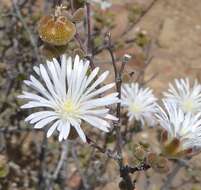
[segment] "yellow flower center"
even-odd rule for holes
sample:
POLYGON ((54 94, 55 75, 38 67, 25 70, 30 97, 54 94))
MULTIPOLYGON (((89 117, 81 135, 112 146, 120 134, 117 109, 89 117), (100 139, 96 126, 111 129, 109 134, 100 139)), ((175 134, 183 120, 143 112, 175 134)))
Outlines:
POLYGON ((182 105, 182 106, 184 110, 184 111, 189 112, 193 112, 194 108, 194 104, 192 100, 185 100, 182 105))
POLYGON ((67 113, 71 113, 75 111, 74 106, 72 100, 66 100, 63 107, 63 111, 67 113))
POLYGON ((134 113, 140 113, 142 110, 141 106, 138 104, 137 103, 133 103, 130 107, 130 111, 134 113))
POLYGON ((74 116, 79 113, 79 109, 78 108, 71 99, 69 99, 65 101, 60 111, 61 115, 65 118, 68 116, 74 116))

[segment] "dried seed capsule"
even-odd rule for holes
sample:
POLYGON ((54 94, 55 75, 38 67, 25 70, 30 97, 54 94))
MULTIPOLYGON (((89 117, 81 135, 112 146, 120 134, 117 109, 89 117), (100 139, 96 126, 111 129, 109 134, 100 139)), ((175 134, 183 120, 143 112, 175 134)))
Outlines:
POLYGON ((157 164, 153 168, 156 172, 163 173, 167 173, 169 170, 169 163, 168 159, 167 159, 164 157, 160 157, 162 156, 158 157, 158 159, 157 164))
POLYGON ((40 37, 43 41, 56 46, 65 45, 72 39, 76 32, 76 29, 74 24, 65 17, 63 16, 53 17, 55 16, 46 16, 42 17, 39 23, 38 31, 40 37))
POLYGON ((161 173, 165 173, 169 171, 169 162, 167 158, 160 156, 155 153, 149 153, 147 157, 147 163, 157 172, 161 173))
POLYGON ((147 163, 152 167, 157 163, 158 157, 156 153, 149 153, 147 156, 147 163))
POLYGON ((134 150, 134 155, 136 158, 136 159, 140 160, 144 160, 146 155, 146 153, 143 148, 144 147, 138 146, 140 147, 136 148, 135 152, 134 150))

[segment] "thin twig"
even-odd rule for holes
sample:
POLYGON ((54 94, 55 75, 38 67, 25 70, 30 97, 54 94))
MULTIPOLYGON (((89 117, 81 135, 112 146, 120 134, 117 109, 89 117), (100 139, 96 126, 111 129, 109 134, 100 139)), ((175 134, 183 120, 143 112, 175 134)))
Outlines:
MULTIPOLYGON (((118 162, 120 173, 120 177, 122 177, 123 181, 126 185, 126 190, 133 190, 135 187, 135 182, 133 182, 129 174, 131 171, 127 169, 131 167, 124 166, 122 156, 122 137, 120 129, 121 120, 121 103, 117 103, 116 111, 116 115, 118 119, 118 121, 116 122, 114 122, 114 129, 116 132, 116 144, 117 154, 119 159, 117 160, 118 162)), ((111 35, 110 33, 106 36, 108 39, 108 48, 107 48, 110 54, 114 71, 115 76, 116 90, 118 93, 118 98, 121 99, 121 90, 122 80, 122 76, 126 63, 129 61, 130 57, 129 55, 124 55, 120 69, 119 71, 118 69, 115 60, 115 59, 112 46, 111 45, 111 35)))
MULTIPOLYGON (((126 28, 120 36, 121 39, 125 36, 140 22, 147 14, 156 3, 159 0, 153 0, 149 5, 144 11, 142 11, 141 15, 134 21, 136 22, 134 22, 126 28)), ((94 52, 94 54, 98 54, 103 51, 103 50, 108 48, 108 44, 103 44, 101 47, 97 48, 94 52)), ((136 39, 135 38, 130 40, 125 40, 125 43, 134 42, 136 39)), ((114 47, 118 41, 112 44, 111 43, 111 47, 114 47)))
POLYGON ((114 68, 115 79, 117 79, 118 72, 117 67, 115 63, 116 63, 113 51, 113 48, 111 38, 111 33, 108 33, 106 36, 108 40, 107 46, 106 47, 108 50, 110 54, 112 60, 113 70, 114 68))
MULTIPOLYGON (((111 41, 111 35, 109 32, 106 37, 107 37, 108 41, 108 51, 110 54, 112 61, 112 63, 114 71, 115 77, 116 89, 118 93, 118 97, 121 98, 121 73, 119 72, 118 71, 114 55, 113 50, 111 44, 112 44, 111 41)), ((117 142, 117 152, 121 158, 122 156, 121 149, 122 143, 122 139, 120 131, 120 103, 118 103, 117 106, 116 111, 116 115, 118 119, 118 120, 119 121, 114 123, 114 128, 116 132, 117 142)))
POLYGON ((135 26, 146 16, 149 11, 150 9, 151 11, 151 8, 155 5, 158 0, 153 0, 145 10, 143 11, 142 12, 140 16, 127 28, 126 32, 123 32, 121 36, 122 37, 123 37, 129 33, 127 32, 130 32, 133 28, 135 26))
MULTIPOLYGON (((68 145, 67 141, 64 141, 61 146, 62 148, 59 160, 55 169, 54 173, 51 175, 49 175, 49 177, 50 181, 47 189, 49 190, 53 190, 53 182, 57 180, 58 182, 59 180, 59 185, 62 186, 63 186, 63 183, 65 187, 66 171, 65 164, 67 160, 68 150, 68 145), (63 168, 63 172, 62 170, 63 168)), ((62 189, 64 189, 63 187, 62 189)))
POLYGON ((84 189, 88 189, 87 179, 86 179, 85 175, 84 175, 82 170, 80 166, 80 161, 78 159, 76 148, 73 144, 72 149, 72 156, 74 160, 78 171, 82 179, 83 184, 84 188, 84 189))
POLYGON ((101 153, 105 154, 107 157, 117 161, 121 159, 121 157, 117 154, 112 151, 112 150, 104 148, 106 147, 101 147, 94 142, 93 140, 88 137, 87 138, 87 143, 92 147, 97 150, 101 153))
POLYGON ((18 18, 21 22, 29 37, 31 45, 33 46, 33 48, 36 58, 39 64, 41 61, 41 57, 40 59, 38 48, 36 43, 34 37, 31 32, 22 15, 17 4, 17 0, 12 0, 13 5, 17 16, 18 18))
POLYGON ((72 13, 74 13, 75 10, 74 5, 74 0, 70 0, 70 4, 72 13))
POLYGON ((145 85, 157 77, 159 73, 157 72, 155 73, 148 79, 141 84, 144 85, 145 85))
POLYGON ((6 128, 0 128, 0 133, 6 133, 4 134, 8 133, 12 133, 25 132, 30 132, 34 131, 36 132, 40 132, 43 130, 39 129, 37 130, 31 127, 32 128, 27 128, 29 127, 25 128, 13 127, 8 127, 10 128, 4 127, 6 128))
POLYGON ((91 37, 91 18, 89 17, 91 17, 90 13, 91 15, 91 10, 90 3, 88 2, 86 2, 86 7, 87 15, 86 13, 87 28, 87 49, 89 56, 92 52, 90 51, 92 50, 91 37))
POLYGON ((64 162, 66 161, 68 150, 68 144, 65 140, 65 143, 64 141, 62 145, 62 149, 61 153, 60 158, 57 165, 55 170, 52 176, 53 179, 56 180, 60 171, 62 167, 64 162))
POLYGON ((47 178, 45 176, 47 169, 46 158, 45 160, 46 156, 47 144, 48 143, 46 135, 46 134, 44 131, 43 138, 43 139, 41 147, 41 151, 39 156, 40 164, 40 168, 38 178, 38 188, 39 190, 43 190, 46 189, 47 182, 47 178))
POLYGON ((86 52, 86 47, 84 46, 80 36, 78 32, 75 34, 75 39, 78 43, 83 52, 86 53, 87 51, 86 52))
POLYGON ((96 67, 95 66, 93 62, 92 46, 91 35, 91 7, 89 2, 86 2, 86 8, 87 14, 86 14, 87 30, 87 56, 86 58, 90 61, 90 65, 92 70, 96 67))
POLYGON ((161 188, 161 190, 169 190, 172 184, 173 180, 174 180, 176 175, 177 175, 181 168, 185 166, 186 165, 182 162, 178 161, 176 164, 175 168, 173 169, 171 173, 167 176, 167 180, 166 180, 161 188))

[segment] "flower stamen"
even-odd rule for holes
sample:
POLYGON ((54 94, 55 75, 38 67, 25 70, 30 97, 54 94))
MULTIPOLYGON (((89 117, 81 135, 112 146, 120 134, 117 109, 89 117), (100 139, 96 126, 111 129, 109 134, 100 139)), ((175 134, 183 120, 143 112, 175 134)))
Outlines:
POLYGON ((130 111, 134 113, 140 113, 142 111, 142 107, 138 104, 137 103, 133 103, 130 107, 130 111))

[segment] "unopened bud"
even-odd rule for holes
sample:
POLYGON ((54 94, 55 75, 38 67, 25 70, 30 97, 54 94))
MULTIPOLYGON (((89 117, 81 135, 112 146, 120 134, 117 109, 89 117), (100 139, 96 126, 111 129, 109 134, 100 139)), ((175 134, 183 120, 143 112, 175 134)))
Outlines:
POLYGON ((164 157, 158 155, 154 153, 149 153, 149 155, 147 157, 147 162, 156 172, 165 173, 169 171, 169 163, 168 159, 167 159, 164 157))
POLYGON ((124 54, 123 59, 124 64, 125 63, 129 62, 129 61, 132 57, 132 56, 128 54, 124 54))
POLYGON ((127 189, 127 185, 125 181, 122 180, 119 184, 119 186, 120 190, 126 190, 127 189))
POLYGON ((157 163, 156 164, 154 168, 155 171, 162 173, 167 173, 169 170, 169 161, 164 157, 158 157, 157 163))
POLYGON ((131 79, 130 75, 127 73, 123 73, 122 78, 122 82, 125 83, 129 83, 131 79))
POLYGON ((164 145, 163 154, 165 155, 174 156, 178 151, 180 147, 180 141, 176 138, 174 138, 170 143, 165 146, 164 145))
POLYGON ((140 146, 135 150, 134 155, 138 160, 144 160, 144 159, 146 155, 146 151, 145 153, 144 149, 140 146))
POLYGON ((191 155, 193 152, 192 148, 188 148, 188 149, 183 150, 176 153, 175 156, 176 157, 184 157, 191 156, 191 155))
POLYGON ((155 165, 157 162, 157 157, 158 157, 156 153, 149 153, 147 156, 147 162, 151 167, 155 165))
POLYGON ((168 133, 165 129, 161 134, 161 141, 163 144, 167 142, 168 138, 168 133))

